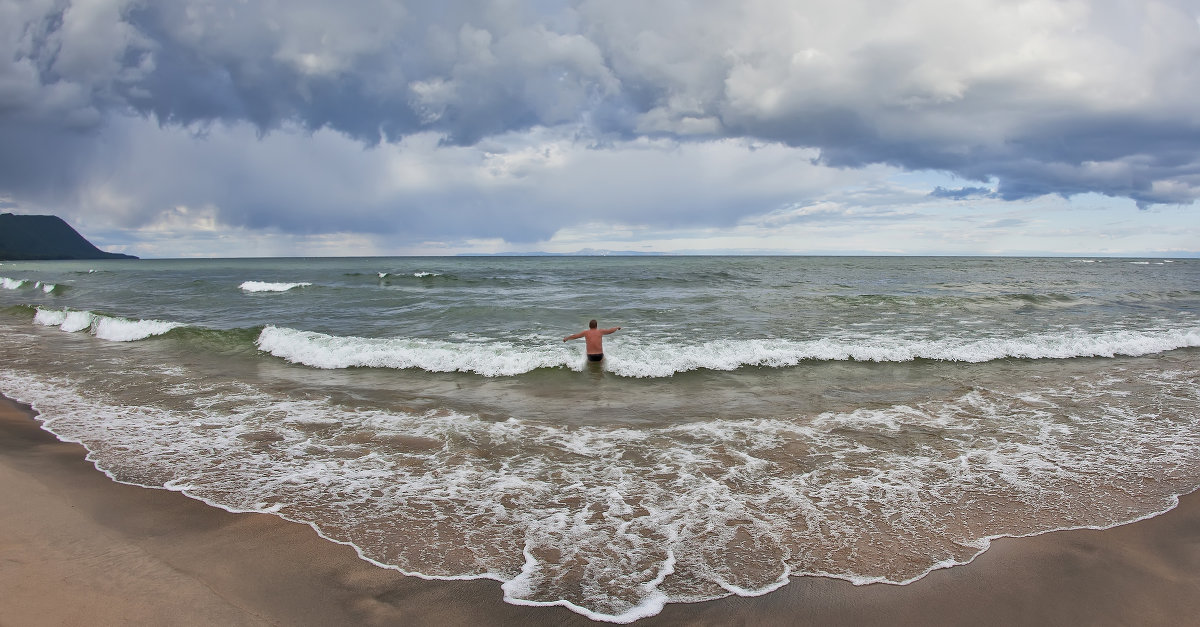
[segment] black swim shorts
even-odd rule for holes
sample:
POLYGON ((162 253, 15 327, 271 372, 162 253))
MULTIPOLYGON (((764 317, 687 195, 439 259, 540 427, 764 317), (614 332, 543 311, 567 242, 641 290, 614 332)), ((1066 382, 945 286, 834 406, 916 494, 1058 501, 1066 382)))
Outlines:
POLYGON ((601 353, 599 354, 587 354, 588 361, 597 362, 602 361, 605 356, 601 353))

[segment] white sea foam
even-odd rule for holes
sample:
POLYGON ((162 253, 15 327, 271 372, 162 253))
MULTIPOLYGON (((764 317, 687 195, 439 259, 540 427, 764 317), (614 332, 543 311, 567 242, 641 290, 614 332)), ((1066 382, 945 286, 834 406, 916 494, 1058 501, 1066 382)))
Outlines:
POLYGON ((487 376, 499 376, 521 374, 541 367, 572 366, 579 368, 577 354, 561 346, 520 347, 508 342, 494 342, 486 344, 465 344, 423 339, 382 339, 336 336, 267 325, 256 340, 258 348, 277 357, 316 368, 331 369, 356 367, 417 368, 433 372, 473 372, 487 376))
POLYGON ((379 279, 383 279, 388 277, 405 276, 409 276, 417 278, 423 278, 443 276, 441 273, 426 271, 415 271, 410 274, 398 275, 393 272, 380 271, 376 273, 379 279))
POLYGON ((20 280, 0 277, 0 288, 5 289, 19 289, 24 287, 32 282, 33 289, 41 291, 48 294, 53 293, 58 285, 40 281, 20 280))
POLYGON ((33 322, 45 326, 59 327, 62 331, 73 333, 86 330, 99 338, 111 341, 124 342, 140 340, 165 333, 171 330, 185 325, 175 322, 155 320, 131 320, 123 318, 100 315, 88 311, 52 310, 37 308, 33 322))
POLYGON ((54 310, 49 310, 38 308, 35 314, 34 323, 46 326, 56 326, 67 332, 76 332, 90 328, 96 319, 96 315, 88 311, 54 310))
MULTIPOLYGON (((845 361, 902 362, 922 359, 976 363, 1008 358, 1035 359, 1063 359, 1086 357, 1138 356, 1200 345, 1200 328, 1092 333, 1053 333, 1004 338, 953 337, 939 340, 913 340, 890 336, 804 340, 720 340, 691 345, 660 342, 610 341, 606 370, 627 377, 664 377, 695 370, 733 370, 744 367, 791 367, 806 361, 845 361)), ((347 337, 269 326, 262 331, 257 341, 259 349, 288 361, 324 369, 359 367, 418 368, 433 372, 473 372, 487 376, 517 375, 537 369, 563 366, 581 370, 579 351, 554 342, 522 344, 498 341, 444 341, 420 339, 347 337)))
POLYGON ((263 292, 283 292, 297 288, 307 287, 312 285, 312 283, 306 282, 297 282, 293 283, 277 282, 245 281, 238 287, 244 291, 252 293, 263 292))
POLYGON ((84 443, 90 460, 116 480, 174 490, 232 511, 260 511, 311 524, 324 536, 350 545, 371 562, 428 578, 489 578, 504 582, 505 601, 527 605, 561 605, 594 619, 625 623, 659 612, 665 603, 767 593, 796 575, 824 575, 860 583, 913 581, 933 569, 968 562, 999 535, 1024 535, 1071 527, 1108 527, 1163 511, 1196 486, 1195 448, 1200 445, 1195 371, 1112 369, 1109 375, 1047 387, 1018 384, 1009 391, 978 389, 956 398, 821 414, 807 419, 714 420, 643 428, 616 426, 573 427, 511 419, 497 422, 450 412, 415 413, 346 407, 327 400, 299 400, 247 384, 193 379, 181 398, 130 405, 102 389, 84 389, 67 377, 31 376, 0 367, 0 392, 36 406, 47 428, 65 440, 84 443))
POLYGON ((833 361, 849 360, 883 362, 901 362, 923 359, 977 363, 1006 358, 1042 359, 1061 359, 1084 357, 1140 356, 1179 348, 1200 346, 1200 327, 1156 331, 1117 331, 1098 333, 1059 333, 1037 334, 1008 338, 971 339, 963 336, 936 340, 912 340, 891 336, 800 341, 786 340, 719 340, 691 346, 660 344, 635 345, 623 344, 620 351, 611 351, 608 368, 612 371, 626 376, 659 377, 697 369, 730 370, 745 366, 786 367, 808 360, 833 361))
MULTIPOLYGON (((423 278, 443 276, 441 273, 426 271, 416 271, 406 275, 417 278, 423 278)), ((396 273, 380 271, 377 275, 379 279, 385 279, 383 278, 398 276, 396 273)))
POLYGON ((140 340, 151 336, 160 335, 183 325, 179 323, 155 320, 139 320, 135 321, 119 318, 99 316, 96 322, 93 332, 98 338, 114 341, 123 342, 140 340))

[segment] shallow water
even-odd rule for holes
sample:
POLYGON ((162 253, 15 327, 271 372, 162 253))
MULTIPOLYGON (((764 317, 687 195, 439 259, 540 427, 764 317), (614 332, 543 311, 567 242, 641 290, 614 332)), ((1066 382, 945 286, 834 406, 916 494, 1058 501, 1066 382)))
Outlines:
POLYGON ((564 604, 591 617, 624 622, 657 612, 663 603, 767 592, 798 573, 902 584, 940 566, 968 561, 995 536, 1032 534, 1065 527, 1106 527, 1163 511, 1200 484, 1200 349, 1200 263, 1192 259, 668 258, 407 258, 3 263, 0 267, 0 392, 36 406, 50 431, 85 444, 99 467, 120 481, 178 490, 230 510, 266 511, 315 525, 327 537, 354 544, 367 559, 421 576, 498 578, 511 602, 564 604), (607 337, 604 366, 584 363, 581 344, 560 341, 592 318, 624 330, 607 337))

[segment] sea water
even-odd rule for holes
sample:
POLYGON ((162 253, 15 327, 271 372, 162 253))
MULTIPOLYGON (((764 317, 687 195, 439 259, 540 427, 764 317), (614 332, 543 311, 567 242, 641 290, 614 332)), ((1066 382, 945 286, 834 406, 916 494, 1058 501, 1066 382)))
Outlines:
POLYGON ((497 579, 510 603, 563 605, 593 618, 625 623, 658 612, 664 603, 766 593, 803 574, 901 584, 975 557, 994 538, 1081 527, 1105 528, 1163 512, 1200 483, 1200 260, 1080 258, 470 257, 410 258, 6 262, 0 266, 0 393, 34 405, 48 431, 86 446, 97 467, 118 481, 178 491, 230 511, 260 511, 312 525, 330 540, 352 544, 366 560, 420 577, 497 579), (562 342, 592 320, 622 330, 606 337, 603 364, 585 362, 582 341, 562 342))

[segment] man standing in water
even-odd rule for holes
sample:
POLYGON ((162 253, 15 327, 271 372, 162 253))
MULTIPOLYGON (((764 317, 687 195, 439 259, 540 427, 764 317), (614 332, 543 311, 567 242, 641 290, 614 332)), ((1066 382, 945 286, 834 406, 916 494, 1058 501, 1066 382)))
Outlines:
POLYGON ((597 362, 602 361, 604 357, 602 341, 602 337, 615 332, 621 329, 621 327, 616 327, 605 329, 598 329, 597 321, 594 319, 589 322, 589 329, 563 338, 564 342, 582 337, 585 338, 585 347, 588 361, 597 362))

